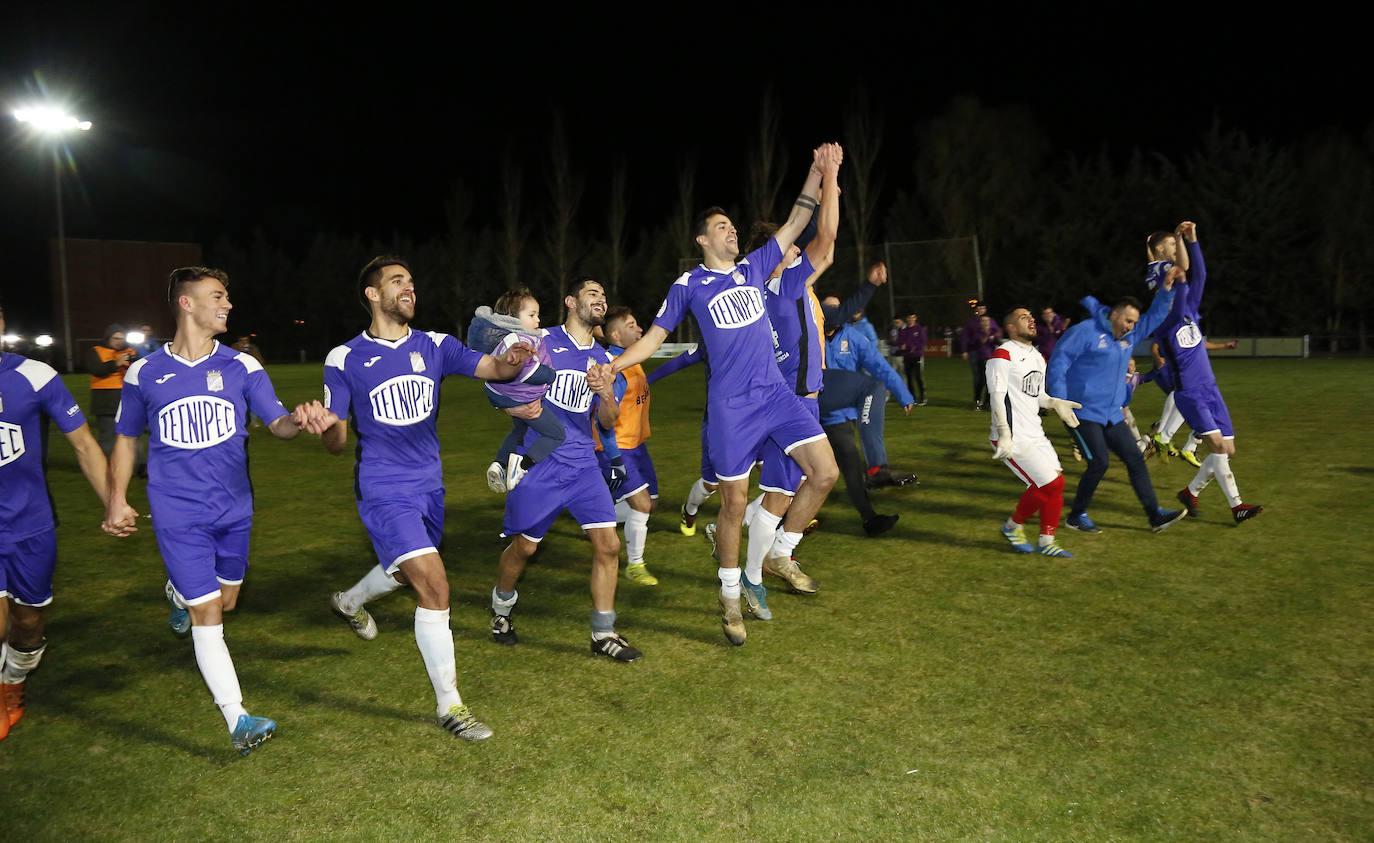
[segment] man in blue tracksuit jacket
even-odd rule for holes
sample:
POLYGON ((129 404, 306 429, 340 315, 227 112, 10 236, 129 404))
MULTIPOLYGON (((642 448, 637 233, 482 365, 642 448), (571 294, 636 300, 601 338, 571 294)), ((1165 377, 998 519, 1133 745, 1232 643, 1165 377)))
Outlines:
POLYGON ((1082 408, 1076 411, 1080 424, 1069 432, 1087 462, 1065 525, 1089 533, 1101 532, 1086 513, 1093 495, 1109 464, 1108 451, 1114 452, 1125 464, 1134 490, 1155 532, 1161 532, 1187 513, 1160 509, 1145 463, 1125 422, 1122 407, 1125 403, 1127 367, 1137 340, 1150 334, 1167 318, 1174 297, 1172 275, 1143 315, 1138 301, 1127 297, 1108 310, 1089 297, 1082 302, 1090 310, 1090 318, 1071 327, 1056 344, 1047 366, 1047 392, 1081 404, 1082 408))

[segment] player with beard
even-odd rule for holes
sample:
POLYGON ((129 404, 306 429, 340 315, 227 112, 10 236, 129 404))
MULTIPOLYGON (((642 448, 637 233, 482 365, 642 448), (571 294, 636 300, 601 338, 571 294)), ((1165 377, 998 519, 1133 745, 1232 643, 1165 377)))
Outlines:
POLYGON ((324 366, 325 409, 330 413, 309 429, 322 431, 324 448, 336 456, 346 447, 350 426, 358 438, 354 488, 359 515, 373 543, 379 563, 350 589, 332 595, 331 606, 365 641, 376 637, 377 625, 364 606, 407 582, 416 593, 414 636, 435 693, 438 722, 443 729, 464 740, 482 740, 493 733, 464 706, 457 687, 454 648, 450 627, 449 588, 445 567, 437 548, 443 536, 444 491, 436 425, 440 382, 451 373, 487 380, 510 380, 534 352, 528 345, 516 344, 500 359, 474 351, 449 334, 411 330, 417 299, 416 285, 406 261, 394 256, 378 256, 359 273, 360 294, 373 319, 367 330, 329 353, 324 366))
POLYGON ((988 362, 986 374, 992 423, 991 442, 994 449, 993 459, 1002 460, 1027 487, 1011 516, 1000 530, 1016 551, 1068 558, 1074 556, 1059 546, 1055 539, 1063 504, 1063 485, 1062 469, 1053 447, 1044 433, 1039 413, 1042 408, 1053 410, 1071 429, 1079 425, 1073 410, 1081 407, 1078 403, 1051 397, 1045 388, 1046 360, 1033 344, 1037 331, 1037 326, 1028 308, 1016 308, 1003 319, 1007 340, 999 345, 988 362), (1040 533, 1037 547, 1027 542, 1024 530, 1026 519, 1040 513, 1040 533))
POLYGON ((838 477, 838 467, 819 423, 781 374, 775 362, 772 335, 765 304, 765 286, 771 272, 804 229, 817 205, 816 196, 823 174, 838 151, 830 143, 815 149, 809 175, 788 219, 762 247, 739 261, 738 231, 721 208, 709 208, 699 216, 695 240, 702 253, 702 264, 674 281, 651 328, 609 368, 612 374, 647 360, 686 316, 695 317, 711 367, 708 395, 707 437, 711 463, 720 482, 721 500, 717 534, 722 630, 731 644, 742 645, 748 636, 742 618, 739 555, 741 529, 752 465, 765 442, 771 441, 796 462, 808 479, 799 490, 763 564, 800 591, 815 591, 815 582, 800 569, 791 554, 838 477))
POLYGON ((544 339, 556 376, 544 399, 565 427, 565 441, 546 458, 535 464, 516 489, 507 496, 503 534, 512 540, 501 556, 491 604, 493 641, 510 646, 518 642, 510 615, 518 599, 517 584, 527 564, 558 515, 566 509, 587 533, 593 552, 590 588, 593 603, 590 652, 624 662, 639 660, 643 654, 614 631, 614 602, 617 580, 619 553, 615 508, 610 489, 601 476, 591 430, 593 415, 602 431, 614 430, 620 413, 612 377, 608 374, 609 352, 594 340, 592 329, 605 323, 606 301, 603 285, 590 278, 579 278, 566 291, 564 304, 568 314, 564 325, 549 328, 544 339))

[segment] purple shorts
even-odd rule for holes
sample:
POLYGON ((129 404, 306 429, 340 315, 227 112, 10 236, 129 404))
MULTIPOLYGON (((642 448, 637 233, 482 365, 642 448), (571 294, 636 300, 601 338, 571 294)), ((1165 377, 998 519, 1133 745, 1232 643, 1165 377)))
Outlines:
POLYGON ((705 483, 716 485, 719 481, 711 461, 708 440, 708 416, 704 414, 701 429, 701 454, 700 477, 705 483))
POLYGON ((440 488, 411 498, 384 498, 358 502, 359 516, 370 537, 380 565, 389 573, 395 571, 403 561, 429 553, 436 553, 443 534, 444 512, 444 489, 440 488))
MULTIPOLYGON (((658 492, 657 479, 652 461, 648 453, 646 444, 642 444, 632 449, 622 449, 621 456, 627 471, 626 481, 614 495, 614 500, 618 502, 633 495, 641 490, 647 489, 652 499, 656 498, 658 492)), ((598 462, 604 478, 610 479, 610 461, 604 451, 597 451, 598 462)))
POLYGON ((536 464, 507 496, 502 537, 520 535, 533 542, 540 542, 560 513, 566 509, 584 530, 601 527, 616 528, 614 502, 603 477, 585 465, 571 465, 553 457, 536 464))
POLYGON ((1224 438, 1232 438, 1234 434, 1228 409, 1216 385, 1214 384, 1202 388, 1174 391, 1175 405, 1194 434, 1203 435, 1219 431, 1224 438))
MULTIPOLYGON (((804 476, 800 467, 793 458, 784 453, 780 447, 771 439, 764 443, 761 453, 762 465, 760 476, 759 488, 764 491, 781 492, 788 495, 794 495, 804 476)), ((818 424, 820 415, 818 398, 799 397, 818 424)))
POLYGON ((227 524, 159 526, 154 517, 155 536, 170 580, 189 605, 199 605, 219 596, 221 585, 237 585, 242 583, 247 571, 251 528, 251 517, 227 524))
POLYGON ((0 599, 7 597, 22 605, 33 607, 43 607, 52 602, 52 582, 56 559, 56 534, 54 530, 47 530, 36 535, 14 541, 0 540, 0 599))
POLYGON ((722 400, 711 406, 707 433, 711 462, 720 480, 725 481, 747 479, 765 443, 772 441, 784 455, 800 444, 824 439, 825 435, 819 423, 801 399, 786 384, 776 384, 722 400))

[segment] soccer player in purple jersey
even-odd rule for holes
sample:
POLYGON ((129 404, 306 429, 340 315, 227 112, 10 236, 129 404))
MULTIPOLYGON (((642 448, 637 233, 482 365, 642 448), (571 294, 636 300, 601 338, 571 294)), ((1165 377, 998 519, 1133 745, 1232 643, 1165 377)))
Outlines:
POLYGON ((501 555, 491 603, 493 641, 510 646, 518 642, 510 617, 519 596, 515 588, 528 562, 557 516, 566 509, 586 532, 593 550, 590 588, 593 604, 590 652, 624 662, 635 661, 643 655, 614 630, 614 602, 617 580, 619 552, 614 501, 599 468, 590 426, 594 415, 604 437, 611 436, 619 415, 612 377, 608 374, 610 354, 594 340, 592 329, 605 323, 606 301, 603 286, 589 277, 575 280, 565 294, 566 322, 548 330, 544 340, 557 375, 544 399, 565 427, 565 441, 547 458, 536 464, 507 499, 502 535, 512 539, 501 555))
POLYGON ((1162 276, 1182 270, 1185 278, 1168 315, 1156 332, 1163 355, 1173 371, 1175 405, 1191 429, 1209 443, 1212 453, 1202 461, 1196 476, 1177 496, 1191 518, 1198 514, 1198 495, 1215 476, 1231 508, 1234 522, 1238 525, 1260 514, 1262 507, 1243 503, 1230 464, 1230 457, 1235 454, 1234 433, 1228 410, 1217 385, 1207 352, 1207 345, 1198 324, 1201 318, 1199 308, 1206 282, 1206 272, 1194 222, 1184 220, 1176 229, 1173 236, 1152 236, 1150 246, 1154 257, 1167 257, 1169 239, 1174 240, 1172 266, 1166 259, 1152 262, 1147 271, 1147 281, 1153 289, 1162 276))
MULTIPOLYGON (((107 462, 79 407, 55 370, 47 364, 12 353, 0 353, 0 487, 5 491, 0 497, 0 741, 25 713, 25 680, 39 664, 46 647, 44 610, 53 600, 52 582, 56 561, 56 518, 46 484, 44 434, 47 420, 52 420, 71 443, 82 471, 104 505, 107 499, 107 462)), ((0 308, 0 334, 5 333, 4 310, 0 308)), ((122 515, 130 521, 138 516, 130 509, 122 515)))
POLYGON ((822 428, 782 376, 774 360, 771 330, 764 300, 768 275, 805 227, 817 203, 815 197, 824 172, 838 152, 828 143, 814 150, 810 172, 787 220, 764 246, 736 263, 739 252, 737 230, 720 207, 701 213, 695 239, 702 252, 702 264, 675 280, 650 330, 610 366, 611 374, 647 360, 687 314, 696 318, 711 367, 708 391, 708 443, 712 465, 720 481, 721 501, 716 542, 720 560, 722 629, 731 644, 742 645, 747 637, 740 606, 739 541, 751 468, 763 444, 771 440, 796 461, 809 480, 797 492, 783 526, 765 560, 765 566, 800 591, 816 591, 815 581, 801 571, 791 554, 839 475, 835 460, 822 428))
POLYGON ((535 350, 517 343, 500 359, 474 351, 449 334, 411 330, 418 295, 408 263, 401 258, 384 254, 373 259, 359 273, 360 295, 373 318, 367 330, 329 353, 324 366, 325 408, 330 415, 320 421, 325 449, 336 456, 346 447, 350 426, 357 438, 354 490, 359 514, 379 560, 351 589, 331 595, 331 606, 365 641, 375 638, 378 627, 364 605, 408 582, 417 595, 414 636, 436 696, 437 719, 441 728, 464 740, 483 740, 493 733, 464 706, 456 684, 456 666, 451 626, 447 572, 437 548, 443 536, 444 490, 436 424, 440 382, 453 373, 489 380, 514 379, 535 350))
POLYGON ((158 543, 169 577, 165 590, 173 609, 169 623, 178 634, 190 629, 197 663, 214 700, 225 719, 234 747, 243 755, 275 732, 275 721, 246 713, 238 680, 224 637, 224 612, 234 609, 247 568, 253 504, 246 453, 248 411, 262 418, 278 439, 293 439, 311 416, 324 412, 317 401, 288 413, 276 396, 268 376, 255 358, 218 343, 213 337, 225 331, 231 308, 225 272, 205 267, 186 267, 171 272, 167 294, 178 326, 173 341, 131 365, 126 374, 116 424, 117 439, 110 461, 111 486, 106 521, 106 531, 115 532, 133 526, 125 495, 135 464, 137 439, 147 427, 150 431, 147 492, 158 543))

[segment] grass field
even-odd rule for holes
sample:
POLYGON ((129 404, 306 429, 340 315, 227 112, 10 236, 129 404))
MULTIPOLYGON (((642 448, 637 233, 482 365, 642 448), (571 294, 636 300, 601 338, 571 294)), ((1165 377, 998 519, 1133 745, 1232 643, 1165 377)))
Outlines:
MULTIPOLYGON (((1074 561, 1014 555, 996 531, 1023 487, 988 451, 986 415, 968 411, 966 364, 930 361, 931 404, 904 418, 889 405, 888 439, 893 465, 920 473, 920 486, 878 492, 878 509, 903 515, 889 536, 868 540, 839 489, 798 556, 822 586, 811 598, 771 591, 774 622, 750 622, 748 645, 735 649, 722 638, 715 607, 716 573, 704 539, 679 536, 676 512, 697 469, 701 374, 686 370, 655 390, 652 446, 663 487, 646 557, 663 584, 650 590, 621 582, 617 628, 647 655, 629 666, 588 656, 588 547, 568 518, 557 523, 520 585, 517 648, 490 643, 486 609, 498 554, 502 499, 486 490, 481 474, 506 425, 469 380, 449 380, 439 424, 448 486, 446 545, 461 693, 497 736, 479 745, 456 741, 433 725, 433 695, 412 637, 413 598, 404 590, 372 606, 382 633, 361 642, 328 609, 328 594, 351 584, 374 562, 351 498, 351 457, 330 458, 311 437, 281 444, 258 428, 250 444, 257 500, 252 571, 226 631, 250 711, 278 719, 278 736, 244 760, 235 754, 194 663, 191 645, 166 629, 162 566, 150 527, 121 542, 99 533, 100 512, 65 443, 53 442, 49 471, 63 526, 47 657, 29 682, 27 715, 0 746, 0 817, 11 841, 108 839, 875 840, 1368 840, 1374 837, 1373 546, 1359 513, 1374 496, 1374 454, 1356 443, 1374 408, 1374 371, 1366 361, 1222 360, 1216 366, 1240 435, 1233 465, 1246 500, 1265 505, 1264 515, 1236 529, 1215 485, 1202 495, 1203 515, 1156 536, 1147 530, 1120 466, 1114 463, 1092 509, 1103 535, 1061 534, 1074 561)), ((287 405, 318 394, 318 366, 269 369, 287 405)), ((1187 464, 1150 464, 1165 502, 1193 476, 1187 464)), ((1135 411, 1146 424, 1159 412, 1161 394, 1144 386, 1135 411)), ((1062 450, 1070 495, 1081 467, 1062 450)))

